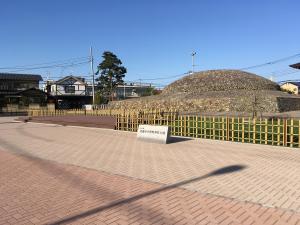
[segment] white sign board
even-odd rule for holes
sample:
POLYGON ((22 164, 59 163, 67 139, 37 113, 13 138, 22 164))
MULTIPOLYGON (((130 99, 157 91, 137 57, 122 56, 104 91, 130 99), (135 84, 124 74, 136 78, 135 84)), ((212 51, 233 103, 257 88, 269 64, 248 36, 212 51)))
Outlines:
POLYGON ((168 143, 169 135, 169 131, 170 131, 168 126, 163 126, 145 125, 139 125, 137 136, 137 138, 142 140, 159 143, 165 144, 168 143))
POLYGON ((93 109, 93 105, 89 104, 85 105, 84 104, 84 109, 87 110, 92 110, 93 109))

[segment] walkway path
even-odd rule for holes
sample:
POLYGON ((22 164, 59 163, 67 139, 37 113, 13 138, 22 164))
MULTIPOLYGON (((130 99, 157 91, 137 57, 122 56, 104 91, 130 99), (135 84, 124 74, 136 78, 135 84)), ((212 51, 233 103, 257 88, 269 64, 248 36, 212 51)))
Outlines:
POLYGON ((1 117, 0 124, 0 209, 0 223, 7 224, 6 222, 26 224, 29 220, 34 224, 52 223, 63 220, 67 223, 81 223, 109 224, 107 218, 111 218, 115 224, 152 224, 176 224, 244 224, 300 224, 300 151, 296 149, 205 140, 191 140, 165 145, 154 144, 137 141, 134 133, 113 131, 109 130, 28 123, 9 123, 1 117), (125 201, 120 204, 111 202, 121 199, 125 201))

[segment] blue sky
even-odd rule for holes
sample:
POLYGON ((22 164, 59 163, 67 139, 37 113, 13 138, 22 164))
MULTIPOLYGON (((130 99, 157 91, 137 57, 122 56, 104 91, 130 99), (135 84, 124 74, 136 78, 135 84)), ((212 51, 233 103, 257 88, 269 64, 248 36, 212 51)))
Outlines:
MULTIPOLYGON (((123 62, 124 66, 129 70, 125 80, 149 79, 159 77, 165 77, 184 73, 191 70, 191 52, 196 50, 196 70, 228 68, 236 69, 271 61, 279 58, 300 53, 300 31, 299 27, 300 15, 300 0, 253 0, 249 1, 237 0, 196 0, 192 1, 186 0, 126 0, 94 1, 88 0, 82 1, 55 0, 47 1, 35 0, 20 1, 1 1, 0 26, 0 67, 5 67, 40 63, 80 57, 88 56, 90 46, 94 47, 95 64, 100 62, 102 52, 106 50, 114 52, 123 62)), ((268 77, 272 75, 278 80, 291 79, 300 79, 300 73, 289 74, 288 64, 300 61, 300 57, 285 62, 256 69, 249 71, 268 77)), ((24 72, 39 73, 45 77, 47 74, 54 78, 71 74, 89 76, 89 64, 81 66, 55 69, 44 69, 24 72)), ((165 84, 175 79, 153 81, 154 83, 165 84)))

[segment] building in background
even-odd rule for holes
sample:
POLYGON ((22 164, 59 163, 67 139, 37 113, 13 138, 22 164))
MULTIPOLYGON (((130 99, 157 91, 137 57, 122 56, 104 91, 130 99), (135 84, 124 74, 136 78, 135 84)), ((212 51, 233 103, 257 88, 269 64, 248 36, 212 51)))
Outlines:
POLYGON ((290 65, 290 67, 294 68, 295 69, 300 69, 300 63, 298 63, 290 65))
MULTIPOLYGON (((79 76, 74 76, 70 75, 56 81, 52 80, 47 80, 44 88, 48 95, 48 103, 55 103, 55 107, 58 109, 77 109, 82 108, 86 105, 92 104, 92 84, 79 76)), ((157 92, 151 84, 139 83, 126 83, 123 85, 118 85, 115 90, 113 96, 113 100, 120 100, 140 97, 153 95, 157 92)), ((95 85, 95 90, 96 96, 98 88, 95 85)), ((98 101, 96 104, 100 104, 98 101)))
POLYGON ((300 82, 288 81, 280 85, 281 89, 282 90, 292 94, 297 94, 297 95, 299 94, 300 86, 300 82))
POLYGON ((41 75, 24 74, 6 73, 0 73, 0 107, 6 107, 9 105, 13 105, 22 107, 22 106, 26 107, 30 104, 37 104, 41 105, 46 104, 47 100, 47 94, 39 89, 39 83, 42 79, 41 75))
POLYGON ((118 85, 115 92, 115 96, 117 100, 133 98, 137 98, 140 97, 153 95, 154 88, 151 84, 145 83, 125 83, 121 85, 118 85))
MULTIPOLYGON (((298 80, 289 80, 291 81, 286 81, 280 84, 281 90, 285 91, 292 94, 297 94, 298 96, 300 89, 300 81, 298 80)), ((288 65, 291 67, 295 69, 300 69, 300 63, 295 63, 297 64, 288 65)))
POLYGON ((85 81, 85 79, 78 76, 74 76, 70 75, 56 81, 48 80, 46 83, 46 91, 49 96, 49 103, 55 103, 57 109, 67 109, 82 108, 84 105, 92 103, 92 84, 85 81))

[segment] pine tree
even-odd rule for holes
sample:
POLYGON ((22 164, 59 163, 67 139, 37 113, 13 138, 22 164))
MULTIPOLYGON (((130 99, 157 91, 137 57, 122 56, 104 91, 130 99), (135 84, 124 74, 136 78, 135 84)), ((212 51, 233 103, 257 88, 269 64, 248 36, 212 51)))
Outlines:
POLYGON ((114 54, 112 52, 106 51, 105 51, 102 56, 103 60, 98 66, 98 71, 97 69, 96 75, 100 74, 99 78, 96 79, 98 88, 102 96, 104 97, 113 99, 113 94, 117 85, 123 84, 124 82, 123 78, 124 78, 127 71, 126 67, 121 66, 122 64, 121 60, 114 54))

